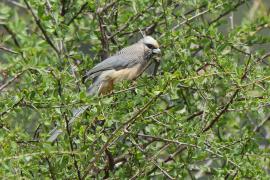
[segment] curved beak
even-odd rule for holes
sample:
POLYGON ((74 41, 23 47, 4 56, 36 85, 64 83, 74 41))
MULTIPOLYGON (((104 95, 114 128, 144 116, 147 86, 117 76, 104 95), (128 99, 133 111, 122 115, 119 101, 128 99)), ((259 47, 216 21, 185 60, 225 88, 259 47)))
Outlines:
POLYGON ((162 51, 158 48, 154 49, 151 51, 155 54, 160 54, 161 52, 162 51))

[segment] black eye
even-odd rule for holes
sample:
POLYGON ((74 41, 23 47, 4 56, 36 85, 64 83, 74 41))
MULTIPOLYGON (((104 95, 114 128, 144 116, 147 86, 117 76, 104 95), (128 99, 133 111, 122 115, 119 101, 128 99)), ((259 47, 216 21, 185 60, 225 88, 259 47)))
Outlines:
POLYGON ((144 44, 150 49, 155 49, 155 47, 151 44, 144 44))

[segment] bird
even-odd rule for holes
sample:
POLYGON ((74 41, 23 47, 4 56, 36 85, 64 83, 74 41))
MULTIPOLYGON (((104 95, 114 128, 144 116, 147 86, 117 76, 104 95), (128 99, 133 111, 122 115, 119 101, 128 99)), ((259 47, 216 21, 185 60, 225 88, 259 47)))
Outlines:
MULTIPOLYGON (((151 36, 146 36, 141 39, 135 43, 129 46, 122 49, 106 59, 99 63, 91 69, 85 73, 86 74, 82 77, 84 83, 90 79, 94 80, 87 90, 87 96, 102 95, 107 94, 113 90, 114 84, 120 82, 124 80, 133 80, 143 73, 148 63, 153 55, 161 53, 158 42, 151 36)), ((77 118, 85 111, 91 106, 87 105, 73 110, 73 115, 68 123, 69 128, 77 118)), ((50 137, 46 140, 49 142, 54 142, 60 134, 62 134, 63 130, 56 127, 49 132, 50 137)))
POLYGON ((158 42, 154 38, 150 36, 145 36, 137 42, 129 46, 124 48, 117 52, 112 56, 106 59, 99 63, 90 70, 86 72, 85 76, 83 78, 83 82, 85 82, 92 78, 93 82, 92 84, 88 89, 88 95, 102 95, 107 94, 112 91, 115 83, 120 82, 124 80, 133 80, 137 78, 142 72, 151 58, 155 54, 160 54, 161 52, 158 42))

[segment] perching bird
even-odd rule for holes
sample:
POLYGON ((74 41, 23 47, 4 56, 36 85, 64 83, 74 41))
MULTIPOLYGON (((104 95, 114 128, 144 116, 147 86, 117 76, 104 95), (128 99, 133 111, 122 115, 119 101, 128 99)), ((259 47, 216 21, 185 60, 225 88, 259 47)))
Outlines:
POLYGON ((146 36, 140 40, 136 43, 121 50, 114 55, 106 59, 98 64, 86 73, 84 77, 84 81, 89 79, 93 79, 93 83, 88 89, 89 95, 99 94, 105 94, 113 90, 113 85, 117 82, 124 80, 134 80, 137 76, 141 74, 153 54, 157 54, 161 52, 159 48, 159 45, 155 39, 150 36, 146 36))
MULTIPOLYGON (((124 80, 131 80, 135 79, 139 75, 140 75, 147 65, 151 57, 155 54, 159 54, 160 52, 159 45, 155 39, 150 36, 146 36, 138 41, 138 42, 121 50, 114 55, 106 59, 99 63, 86 73, 86 74, 83 78, 84 82, 89 79, 93 79, 93 83, 88 89, 88 95, 96 95, 105 94, 113 90, 113 85, 117 82, 124 80)), ((72 123, 90 106, 83 106, 73 111, 73 117, 69 121, 68 126, 71 127, 72 123)), ((50 132, 50 136, 47 141, 51 142, 55 141, 58 136, 64 131, 56 127, 50 132)))

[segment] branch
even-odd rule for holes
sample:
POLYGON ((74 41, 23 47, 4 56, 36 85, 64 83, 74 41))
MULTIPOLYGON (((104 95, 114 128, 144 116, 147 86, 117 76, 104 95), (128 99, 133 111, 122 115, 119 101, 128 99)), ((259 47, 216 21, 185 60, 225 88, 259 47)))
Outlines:
POLYGON ((88 4, 88 2, 87 2, 83 4, 78 12, 76 13, 75 14, 70 20, 67 24, 68 26, 82 13, 87 6, 88 4))
POLYGON ((28 0, 24 0, 25 3, 28 9, 31 13, 34 18, 35 22, 41 31, 45 38, 47 42, 55 51, 58 55, 60 54, 59 50, 56 48, 52 41, 49 37, 47 33, 44 28, 43 28, 40 20, 35 14, 33 10, 27 1, 28 0))
POLYGON ((220 118, 228 109, 229 107, 233 102, 235 98, 240 91, 240 89, 237 89, 231 97, 229 101, 224 107, 218 114, 210 123, 210 124, 205 127, 202 131, 203 132, 205 132, 209 130, 220 118))
POLYGON ((203 114, 203 111, 199 111, 189 116, 186 120, 187 121, 189 121, 194 118, 203 114))
MULTIPOLYGON (((70 149, 73 153, 74 151, 74 144, 71 134, 71 130, 69 126, 69 122, 66 114, 65 112, 61 114, 64 116, 64 117, 66 125, 66 129, 68 136, 69 143, 70 149)), ((73 159, 73 163, 76 170, 78 179, 80 180, 82 179, 81 176, 81 172, 79 168, 77 159, 76 158, 75 154, 71 154, 71 155, 73 159)))
POLYGON ((118 29, 115 33, 108 37, 108 40, 114 39, 113 38, 124 30, 129 26, 131 22, 136 21, 139 17, 143 16, 143 14, 147 12, 149 9, 153 7, 156 2, 156 0, 154 0, 152 4, 142 11, 134 16, 133 16, 130 18, 128 20, 123 26, 118 29))
POLYGON ((94 158, 89 164, 86 168, 85 173, 82 178, 83 179, 85 179, 90 171, 91 169, 95 167, 95 163, 99 160, 101 156, 110 144, 115 138, 116 134, 118 133, 128 125, 134 123, 135 120, 150 107, 151 104, 159 98, 162 93, 160 93, 155 96, 143 107, 139 110, 128 120, 124 123, 119 126, 112 134, 108 139, 106 142, 95 156, 94 158))
POLYGON ((27 69, 25 70, 24 70, 21 72, 17 74, 11 79, 4 84, 0 86, 0 92, 5 88, 8 86, 17 79, 27 70, 29 70, 27 69))
POLYGON ((6 31, 10 34, 16 46, 20 48, 20 45, 16 37, 16 35, 8 26, 4 24, 3 26, 6 31))
POLYGON ((258 125, 253 129, 253 132, 257 132, 261 129, 262 125, 263 127, 265 123, 269 121, 270 121, 270 115, 258 125))
POLYGON ((114 0, 116 1, 113 1, 107 4, 103 7, 102 8, 98 8, 96 12, 97 14, 101 14, 114 5, 117 1, 118 0, 114 0))
POLYGON ((246 2, 246 0, 240 0, 234 7, 230 9, 223 13, 215 19, 213 20, 209 23, 210 25, 218 21, 225 16, 236 9, 240 6, 246 2))
MULTIPOLYGON (((209 130, 220 118, 228 109, 229 107, 233 102, 235 98, 240 91, 240 88, 237 88, 231 97, 229 101, 223 108, 220 112, 210 123, 210 124, 205 127, 202 131, 203 132, 205 132, 209 130)), ((245 70, 242 76, 241 77, 241 82, 243 81, 249 71, 251 71, 252 67, 251 65, 250 68, 248 68, 249 64, 249 62, 248 62, 245 67, 245 70)), ((263 56, 259 58, 255 61, 256 63, 263 60, 268 57, 270 56, 270 52, 263 55, 263 56)), ((266 78, 262 78, 264 79, 268 78, 267 76, 266 78)), ((243 87, 242 85, 241 87, 243 87)))
POLYGON ((45 159, 47 162, 49 167, 49 171, 51 175, 52 180, 56 180, 56 179, 55 175, 54 170, 50 161, 48 157, 45 157, 45 159))
POLYGON ((15 54, 19 54, 19 53, 13 50, 0 45, 0 50, 1 50, 11 53, 15 54))
MULTIPOLYGON (((19 100, 9 108, 6 110, 0 113, 0 117, 1 117, 8 113, 8 112, 16 107, 23 101, 24 97, 23 97, 19 100)), ((3 125, 2 123, 0 126, 2 127, 3 125)))
POLYGON ((98 14, 98 18, 99 28, 101 36, 100 39, 102 46, 102 51, 101 49, 102 53, 101 58, 104 59, 108 58, 109 45, 108 38, 105 27, 103 18, 102 16, 98 14))
MULTIPOLYGON (((254 134, 255 133, 259 132, 260 128, 265 125, 265 123, 269 121, 270 119, 270 115, 268 115, 268 117, 264 120, 257 126, 253 129, 254 134)), ((239 170, 240 169, 236 169, 236 171, 235 168, 236 168, 235 166, 232 170, 235 170, 235 171, 236 172, 231 175, 229 172, 225 177, 225 179, 234 179, 234 177, 238 174, 239 170), (232 178, 228 178, 231 176, 232 176, 232 178)), ((250 140, 249 138, 244 145, 243 145, 241 150, 242 154, 242 159, 246 153, 247 152, 244 152, 248 144, 249 141, 250 143, 251 138, 250 136, 250 140)))
POLYGON ((5 0, 10 3, 11 3, 11 4, 23 9, 27 9, 25 6, 18 2, 14 0, 5 0))

